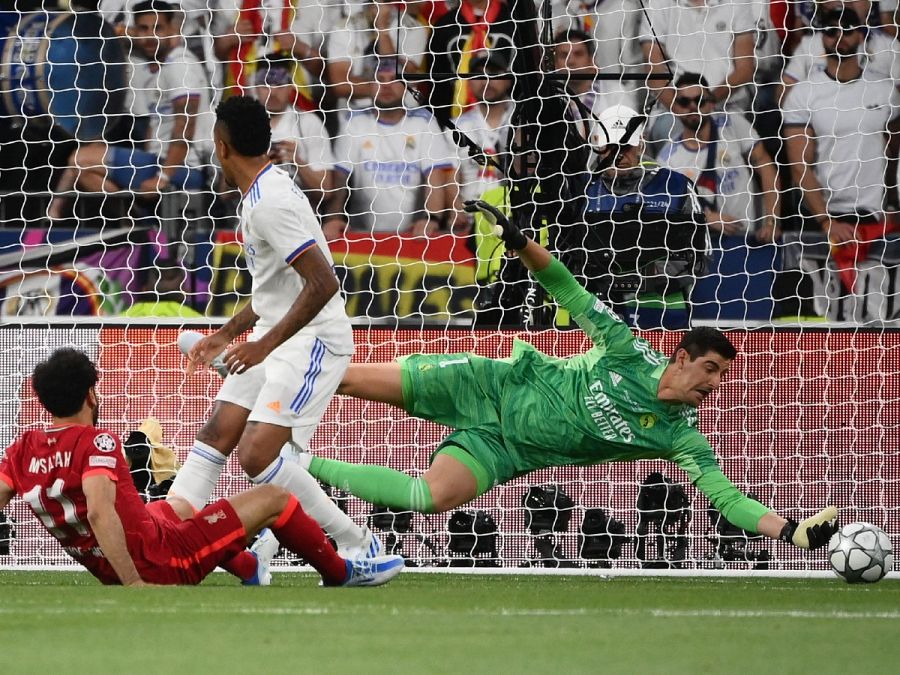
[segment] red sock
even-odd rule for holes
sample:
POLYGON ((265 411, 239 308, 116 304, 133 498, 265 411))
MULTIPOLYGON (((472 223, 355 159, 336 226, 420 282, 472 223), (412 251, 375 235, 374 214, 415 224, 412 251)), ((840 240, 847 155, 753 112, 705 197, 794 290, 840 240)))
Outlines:
POLYGON ((339 584, 345 581, 347 576, 346 561, 337 554, 330 544, 320 526, 303 511, 296 497, 291 495, 288 504, 271 529, 283 546, 302 557, 320 573, 326 584, 339 584))
POLYGON ((244 581, 251 579, 256 574, 258 565, 256 556, 246 550, 225 561, 220 562, 219 566, 223 569, 244 581))

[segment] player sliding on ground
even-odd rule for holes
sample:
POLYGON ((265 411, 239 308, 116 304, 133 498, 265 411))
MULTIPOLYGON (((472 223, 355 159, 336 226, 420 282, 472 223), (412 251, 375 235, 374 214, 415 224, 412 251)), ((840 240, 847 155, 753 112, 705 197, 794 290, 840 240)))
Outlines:
POLYGON ((268 564, 244 548, 261 529, 269 526, 283 546, 305 559, 321 574, 324 585, 345 586, 381 585, 404 569, 399 555, 349 561, 336 553, 320 528, 303 510, 295 497, 282 488, 270 485, 257 487, 229 498, 218 500, 184 521, 165 500, 145 505, 136 491, 117 436, 98 428, 99 403, 95 388, 98 378, 96 368, 86 355, 73 349, 59 349, 36 367, 31 382, 41 404, 52 416, 52 425, 44 430, 28 430, 6 452, 0 466, 0 510, 18 493, 65 551, 103 583, 133 586, 150 584, 171 585, 200 583, 216 566, 223 565, 246 582, 258 584, 268 564))
POLYGON ((546 250, 525 236, 495 208, 483 202, 467 202, 467 211, 480 211, 541 284, 569 312, 595 345, 589 352, 567 359, 548 357, 527 344, 516 341, 511 359, 495 360, 466 353, 450 355, 412 355, 391 363, 351 365, 337 393, 395 405, 411 414, 455 429, 434 452, 430 467, 420 479, 380 466, 353 464, 305 455, 302 461, 317 479, 381 506, 426 513, 443 512, 466 503, 498 485, 532 471, 550 467, 660 458, 676 462, 723 516, 738 527, 808 549, 824 545, 834 531, 838 510, 832 506, 797 524, 742 494, 723 474, 707 440, 697 428, 697 407, 721 383, 737 352, 722 332, 709 328, 689 330, 669 359, 652 349, 646 341, 636 338, 609 308, 579 285, 569 271, 546 250))

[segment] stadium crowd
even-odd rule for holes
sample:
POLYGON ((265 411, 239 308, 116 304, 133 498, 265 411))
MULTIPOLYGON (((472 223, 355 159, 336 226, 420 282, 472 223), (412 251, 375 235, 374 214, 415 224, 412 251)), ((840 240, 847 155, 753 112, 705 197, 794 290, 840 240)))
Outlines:
MULTIPOLYGON (((76 196, 93 193, 137 195, 131 215, 152 214, 161 196, 178 190, 207 196, 204 208, 228 224, 241 196, 224 186, 211 158, 214 103, 236 93, 252 94, 266 105, 272 124, 271 162, 286 167, 317 211, 329 242, 357 232, 425 238, 441 232, 470 237, 475 225, 461 204, 498 186, 503 178, 495 163, 478 163, 456 140, 456 128, 495 160, 511 156, 515 148, 511 71, 521 37, 508 0, 412 0, 402 3, 360 0, 61 0, 59 11, 98 12, 119 37, 129 67, 123 110, 132 118, 129 133, 76 144, 52 187, 49 222, 72 218, 76 196)), ((616 105, 645 117, 643 157, 691 179, 710 236, 742 237, 747 247, 776 243, 787 230, 829 241, 844 293, 853 293, 857 272, 871 245, 897 228, 897 156, 900 143, 900 56, 894 0, 837 0, 789 2, 782 0, 555 0, 551 30, 554 52, 543 64, 556 70, 573 101, 570 114, 592 122, 616 105), (614 79, 620 72, 668 75, 657 79, 614 79)), ((42 0, 30 9, 54 9, 52 1, 42 0)))

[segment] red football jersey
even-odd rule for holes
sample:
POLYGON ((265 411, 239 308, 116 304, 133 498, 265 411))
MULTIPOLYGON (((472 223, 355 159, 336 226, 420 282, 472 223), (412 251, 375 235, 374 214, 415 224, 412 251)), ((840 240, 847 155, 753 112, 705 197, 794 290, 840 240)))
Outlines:
POLYGON ((83 478, 97 474, 106 475, 116 483, 115 508, 122 522, 127 546, 139 572, 144 567, 168 562, 168 556, 161 551, 161 525, 147 510, 132 481, 119 439, 112 433, 90 426, 70 425, 62 427, 28 431, 8 449, 0 466, 0 479, 10 485, 28 504, 41 523, 61 544, 66 552, 104 583, 119 583, 118 577, 102 553, 87 518, 87 504, 82 485, 83 478))

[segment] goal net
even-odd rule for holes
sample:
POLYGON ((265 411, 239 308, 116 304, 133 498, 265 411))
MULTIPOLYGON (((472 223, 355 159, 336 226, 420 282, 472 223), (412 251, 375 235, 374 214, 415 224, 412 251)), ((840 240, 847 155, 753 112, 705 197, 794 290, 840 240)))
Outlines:
MULTIPOLYGON (((82 348, 101 368, 101 425, 125 437, 150 415, 160 420, 166 441, 183 461, 222 381, 213 370, 188 378, 176 342, 180 330, 213 330, 248 302, 251 288, 239 227, 240 199, 214 154, 215 105, 238 94, 257 98, 272 116, 270 161, 290 174, 319 217, 354 327, 357 362, 380 362, 417 352, 508 357, 515 338, 563 359, 589 350, 589 340, 505 251, 489 224, 464 212, 463 201, 479 197, 502 208, 655 348, 668 354, 691 324, 724 328, 740 353, 725 383, 700 408, 700 422, 727 476, 743 491, 798 521, 832 502, 841 508, 841 522, 871 521, 900 544, 898 260, 895 123, 900 116, 898 47, 888 24, 865 3, 788 3, 640 0, 589 2, 345 2, 340 0, 32 1, 19 0, 0 14, 0 373, 3 448, 26 429, 48 422, 28 383, 34 365, 61 345, 82 348), (839 48, 855 55, 859 75, 846 84, 829 77, 839 48)), ((825 572, 827 558, 745 533, 725 522, 675 465, 660 460, 543 470, 496 487, 466 507, 444 514, 392 513, 335 490, 330 494, 359 523, 366 522, 413 565, 432 568, 626 570, 825 572)), ((383 405, 336 396, 310 444, 314 454, 421 474, 447 430, 383 405)), ((72 564, 18 498, 0 521, 0 565, 15 568, 72 564)), ((250 485, 232 457, 214 496, 228 496, 250 485)), ((282 554, 276 563, 287 570, 300 562, 282 554)))

